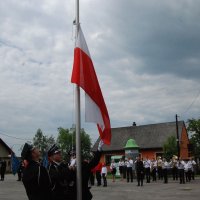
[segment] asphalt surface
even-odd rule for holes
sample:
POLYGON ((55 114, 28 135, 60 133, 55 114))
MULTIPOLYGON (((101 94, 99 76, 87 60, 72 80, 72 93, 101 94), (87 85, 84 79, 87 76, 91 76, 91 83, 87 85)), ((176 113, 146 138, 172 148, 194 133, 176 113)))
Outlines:
MULTIPOLYGON (((108 180, 108 187, 98 186, 93 186, 91 190, 93 195, 93 200, 153 200, 180 200, 185 199, 192 200, 196 200, 200 198, 200 178, 196 178, 196 179, 190 182, 191 183, 181 184, 177 181, 173 181, 172 179, 169 179, 169 183, 165 184, 161 181, 154 182, 148 183, 144 183, 144 187, 138 187, 135 179, 132 184, 125 181, 116 180, 116 182, 112 182, 111 180, 108 180)), ((0 181, 0 200, 26 200, 28 199, 26 195, 25 190, 22 183, 17 181, 17 176, 9 175, 5 175, 5 181, 0 181)))

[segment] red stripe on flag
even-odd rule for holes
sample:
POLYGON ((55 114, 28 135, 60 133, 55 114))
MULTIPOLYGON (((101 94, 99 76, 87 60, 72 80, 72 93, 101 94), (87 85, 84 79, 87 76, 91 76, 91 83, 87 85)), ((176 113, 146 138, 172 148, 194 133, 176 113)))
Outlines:
POLYGON ((71 82, 76 84, 82 88, 96 104, 99 108, 101 112, 102 118, 104 123, 104 127, 103 131, 99 124, 97 124, 101 139, 103 140, 105 144, 110 144, 111 138, 111 132, 110 121, 108 113, 103 97, 98 81, 96 74, 91 58, 83 51, 80 48, 76 47, 74 51, 74 62, 71 80, 71 82))

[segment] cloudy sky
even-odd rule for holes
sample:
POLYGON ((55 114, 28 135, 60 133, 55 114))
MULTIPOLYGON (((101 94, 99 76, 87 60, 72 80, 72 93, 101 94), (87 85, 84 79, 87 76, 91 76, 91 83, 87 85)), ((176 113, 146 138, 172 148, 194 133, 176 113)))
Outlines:
MULTIPOLYGON (((110 116, 112 127, 130 126, 134 120, 138 125, 174 121, 176 112, 179 116, 179 120, 186 120, 190 118, 199 118, 200 106, 200 1, 192 0, 139 0, 80 0, 80 21, 94 64, 110 116)), ((74 87, 70 82, 73 61, 74 33, 73 21, 75 17, 75 5, 74 0, 7 0, 0 2, 0 126, 0 137, 17 151, 24 142, 32 139, 37 129, 41 128, 46 135, 53 135, 57 137, 57 127, 70 128, 74 121, 74 87)), ((88 124, 84 122, 84 97, 82 92, 82 126, 95 142, 98 136, 95 124, 88 124)))

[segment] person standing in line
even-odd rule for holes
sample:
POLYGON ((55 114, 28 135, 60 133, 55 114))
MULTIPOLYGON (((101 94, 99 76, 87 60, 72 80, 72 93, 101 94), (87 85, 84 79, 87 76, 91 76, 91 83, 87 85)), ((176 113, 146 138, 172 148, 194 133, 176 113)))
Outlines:
POLYGON ((4 181, 6 169, 7 164, 5 160, 2 160, 1 163, 0 174, 1 172, 1 181, 4 181))
POLYGON ((184 168, 185 178, 186 182, 189 182, 189 173, 188 169, 189 165, 188 164, 188 160, 186 160, 185 163, 184 168))
POLYGON ((143 186, 144 172, 144 166, 142 161, 140 157, 137 157, 137 159, 135 163, 135 166, 137 178, 138 185, 136 186, 143 186))
POLYGON ((168 183, 168 174, 169 164, 165 158, 163 158, 162 167, 163 173, 164 183, 168 183))
POLYGON ((192 166, 191 179, 194 180, 195 178, 195 168, 197 164, 193 158, 191 156, 190 160, 192 164, 192 166))
POLYGON ((102 164, 101 175, 103 179, 103 187, 107 187, 107 177, 106 179, 107 175, 107 168, 105 164, 105 163, 102 164))
POLYGON ((185 184, 185 173, 184 172, 185 162, 180 158, 178 162, 178 168, 179 174, 180 184, 185 184))
POLYGON ((112 177, 112 182, 115 182, 116 170, 117 165, 116 164, 114 160, 113 159, 110 166, 112 177))
POLYGON ((127 165, 127 182, 129 182, 129 177, 131 180, 132 183, 133 181, 133 160, 129 157, 126 163, 127 165))
POLYGON ((163 176, 162 171, 163 173, 162 166, 162 160, 160 156, 158 156, 157 159, 157 166, 158 176, 158 180, 162 180, 163 178, 163 176))
POLYGON ((21 156, 25 165, 23 172, 22 182, 23 182, 27 195, 29 200, 50 200, 51 198, 51 184, 49 176, 47 171, 45 167, 41 166, 39 162, 40 158, 40 152, 37 148, 32 146, 27 143, 26 142, 21 153, 21 156))
POLYGON ((124 161, 123 174, 123 179, 126 179, 127 173, 127 158, 124 158, 123 162, 124 161))
POLYGON ((144 160, 143 164, 144 163, 145 174, 146 178, 146 183, 150 183, 150 172, 151 162, 148 158, 148 157, 144 160))
POLYGON ((153 181, 156 181, 156 177, 157 167, 157 162, 155 158, 154 157, 151 163, 151 167, 152 173, 153 181))
POLYGON ((123 179, 123 175, 124 165, 125 165, 123 160, 121 159, 120 159, 118 164, 119 168, 120 176, 122 182, 123 179))
POLYGON ((172 168, 172 172, 173 180, 178 180, 178 160, 177 162, 178 157, 175 155, 173 155, 172 159, 170 163, 170 164, 172 168))

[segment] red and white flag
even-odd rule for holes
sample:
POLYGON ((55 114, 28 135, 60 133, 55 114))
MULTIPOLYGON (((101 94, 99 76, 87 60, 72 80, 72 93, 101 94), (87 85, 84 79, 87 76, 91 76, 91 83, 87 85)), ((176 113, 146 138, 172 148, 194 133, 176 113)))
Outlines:
POLYGON ((85 91, 85 116, 86 122, 92 122, 96 123, 100 134, 101 139, 103 140, 105 144, 110 144, 111 138, 111 132, 110 121, 108 113, 100 87, 98 81, 96 74, 90 54, 83 34, 80 25, 79 27, 78 35, 77 39, 74 52, 74 61, 71 82, 76 84, 80 87, 85 91))

